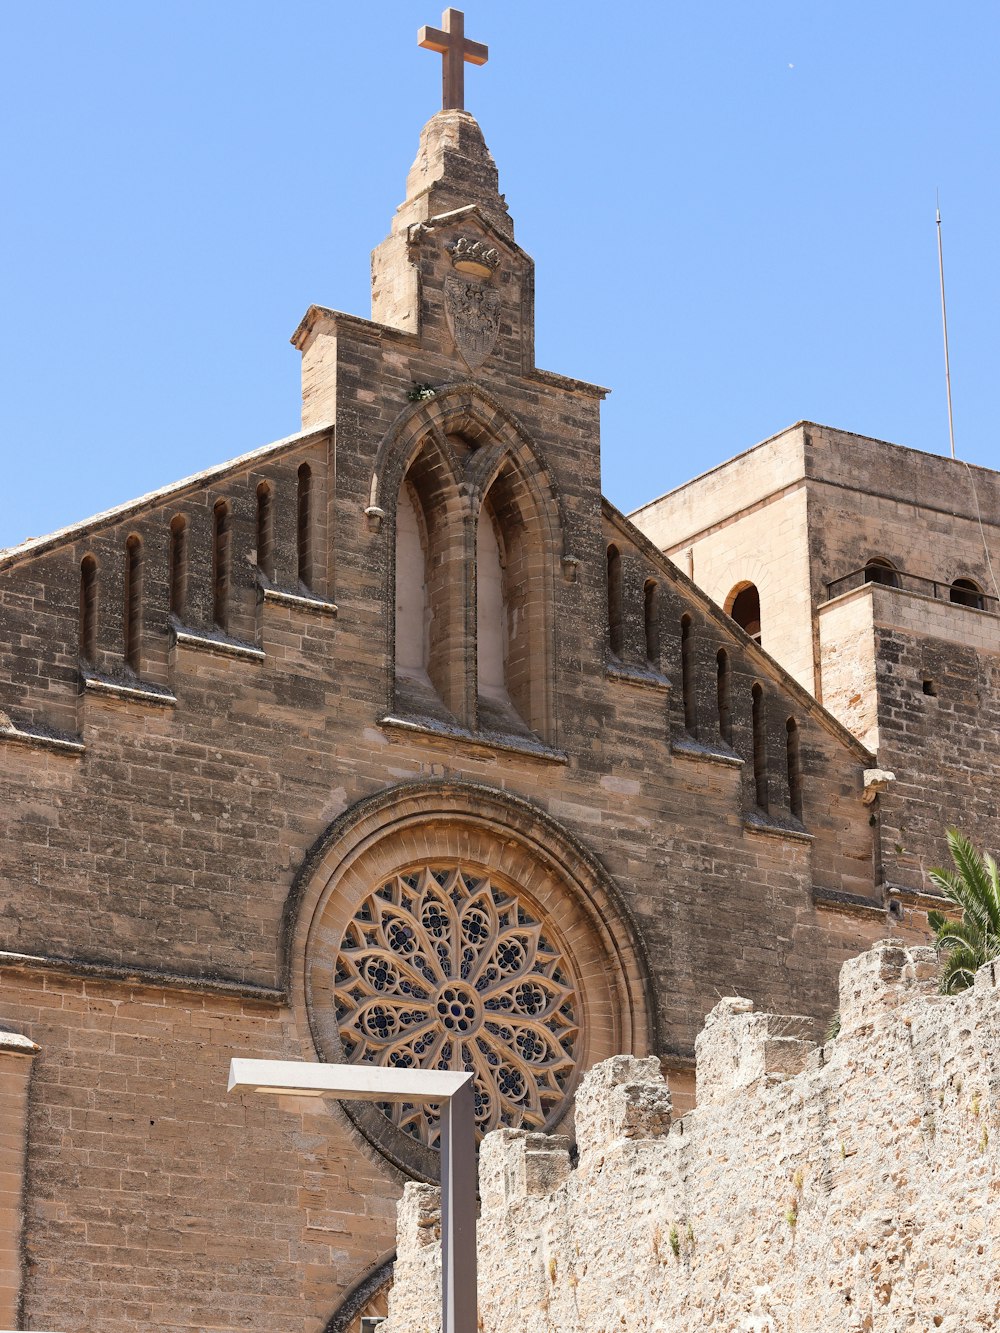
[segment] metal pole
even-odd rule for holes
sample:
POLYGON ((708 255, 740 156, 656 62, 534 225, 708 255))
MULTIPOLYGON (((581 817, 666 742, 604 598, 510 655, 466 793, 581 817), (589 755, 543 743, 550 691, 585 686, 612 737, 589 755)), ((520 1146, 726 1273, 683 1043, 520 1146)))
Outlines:
POLYGON ((289 1096, 333 1096, 345 1100, 435 1103, 441 1108, 442 1333, 478 1333, 476 1241, 477 1175, 475 1136, 475 1100, 473 1075, 465 1071, 416 1070, 375 1066, 232 1058, 227 1090, 289 1096))
POLYGON ((953 460, 956 457, 952 407, 952 397, 950 379, 949 348, 946 311, 942 237, 940 208, 936 212, 937 238, 944 348, 948 416, 951 456, 953 460))
POLYGON ((442 1176, 441 1181, 443 1333, 477 1333, 476 1168, 473 1084, 471 1080, 455 1092, 443 1106, 441 1128, 442 1176))

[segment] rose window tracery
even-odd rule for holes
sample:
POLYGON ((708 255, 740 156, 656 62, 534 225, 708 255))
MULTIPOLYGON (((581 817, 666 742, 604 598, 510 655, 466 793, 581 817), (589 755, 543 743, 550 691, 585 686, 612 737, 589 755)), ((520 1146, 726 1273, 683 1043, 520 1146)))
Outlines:
MULTIPOLYGON (((462 868, 426 867, 393 875, 363 901, 345 930, 337 959, 335 989, 337 1029, 348 1062, 419 1068, 466 1069, 474 1074, 477 1130, 479 1135, 499 1126, 542 1128, 565 1098, 577 1065, 576 993, 565 957, 517 892, 494 879, 462 868)), ((380 1109, 401 1131, 434 1148, 438 1141, 438 1108, 432 1105, 382 1104, 380 1109)))

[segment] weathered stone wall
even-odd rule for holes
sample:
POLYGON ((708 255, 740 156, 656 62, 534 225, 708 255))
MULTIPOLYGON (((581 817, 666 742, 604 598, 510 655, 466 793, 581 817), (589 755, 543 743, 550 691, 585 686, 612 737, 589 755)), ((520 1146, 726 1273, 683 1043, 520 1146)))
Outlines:
MULTIPOLYGON (((886 941, 845 965, 840 976, 842 1033, 824 1048, 811 1045, 802 1020, 755 1013, 747 1001, 721 1000, 698 1039, 698 1108, 672 1125, 669 1096, 654 1062, 621 1057, 594 1068, 579 1092, 576 1123, 579 1164, 572 1166, 567 1142, 505 1130, 485 1139, 480 1160, 479 1292, 483 1333, 518 1333, 527 1328, 568 1333, 685 1333, 705 1327, 725 1333, 904 1333, 937 1329, 985 1333, 1000 1322, 1000 966, 983 967, 973 989, 957 998, 937 995, 934 951, 886 941)), ((385 1333, 430 1333, 440 1327, 437 1191, 410 1185, 400 1207, 396 1277, 385 1333)))
POLYGON ((24 1226, 25 1176, 27 1148, 28 1099, 32 1059, 38 1048, 30 1039, 0 1028, 0 1322, 10 1328, 16 1327, 20 1321, 24 1262, 22 1243, 24 1226))
POLYGON ((879 713, 878 668, 875 658, 876 638, 873 616, 873 599, 877 594, 877 585, 868 584, 820 607, 818 618, 824 706, 832 712, 875 754, 879 748, 879 713))
POLYGON ((906 889, 900 900, 908 913, 913 894, 928 891, 927 869, 949 863, 944 830, 954 824, 988 850, 1000 848, 1000 814, 995 797, 997 774, 994 739, 1000 716, 1000 620, 992 613, 869 583, 819 608, 825 705, 878 753, 880 767, 895 774, 895 780, 879 797, 883 873, 889 890, 906 889))
POLYGON ((809 509, 813 595, 822 643, 821 700, 878 754, 879 767, 896 773, 896 782, 879 798, 883 876, 887 887, 919 893, 928 889, 927 870, 948 861, 944 829, 956 825, 989 850, 1000 848, 1000 818, 995 797, 998 775, 994 740, 1000 713, 1000 620, 990 564, 1000 568, 1000 478, 996 472, 822 428, 811 430, 806 462, 811 475, 809 509), (876 585, 827 603, 825 582, 857 569, 871 556, 887 557, 904 573, 901 589, 876 585), (982 610, 949 601, 948 585, 957 578, 972 579, 990 599, 982 610), (865 675, 865 690, 845 691, 852 656, 865 675), (867 604, 870 623, 867 646, 862 648, 857 617, 867 604))
POLYGON ((873 599, 876 611, 875 658, 878 676, 880 764, 896 773, 896 780, 879 800, 886 883, 919 891, 928 890, 927 869, 951 865, 943 831, 955 825, 981 847, 995 853, 1000 849, 996 739, 1000 720, 1000 621, 985 613, 880 589, 873 599), (981 639, 948 632, 950 623, 978 622, 981 639))
POLYGON ((1000 475, 995 471, 822 426, 806 426, 805 472, 810 482, 810 556, 815 604, 825 600, 826 584, 864 566, 871 556, 890 560, 896 568, 946 586, 957 578, 971 578, 989 595, 995 596, 989 562, 997 563, 1000 514, 1000 475))

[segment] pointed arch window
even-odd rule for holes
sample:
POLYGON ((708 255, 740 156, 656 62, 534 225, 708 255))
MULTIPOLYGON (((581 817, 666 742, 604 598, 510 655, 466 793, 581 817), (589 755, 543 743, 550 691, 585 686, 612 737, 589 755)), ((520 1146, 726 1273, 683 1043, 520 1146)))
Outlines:
POLYGON ((97 655, 98 603, 98 569, 97 560, 91 553, 83 557, 80 570, 79 655, 85 663, 94 665, 97 655))
POLYGON ((427 439, 407 470, 396 498, 395 547, 395 607, 394 668, 396 705, 404 711, 470 723, 470 686, 465 669, 466 653, 465 585, 470 566, 465 549, 465 521, 453 478, 432 437, 427 439))
POLYGON ((390 513, 396 596, 394 610, 394 707, 400 711, 476 729, 505 729, 509 734, 551 740, 555 729, 552 666, 556 553, 563 550, 560 506, 549 477, 529 442, 496 402, 474 389, 460 395, 442 391, 432 410, 419 408, 381 446, 369 489, 369 528, 377 532, 379 516, 390 513), (423 695, 413 674, 423 672, 423 695), (482 396, 482 411, 467 402, 482 396))
POLYGON ((426 572, 426 537, 418 500, 411 485, 404 482, 397 502, 395 565, 395 669, 397 677, 416 679, 429 685, 429 613, 426 572))
POLYGON ((507 719, 495 718, 495 725, 526 726, 537 735, 545 737, 549 730, 549 661, 546 636, 548 589, 545 572, 547 561, 540 515, 533 497, 513 462, 508 459, 500 468, 481 505, 476 530, 477 554, 476 571, 477 677, 480 722, 492 725, 491 705, 500 705, 507 719))
POLYGON ((125 551, 124 606, 123 626, 124 634, 124 656, 127 666, 137 675, 141 675, 141 661, 143 573, 143 555, 141 538, 135 533, 127 538, 125 551))

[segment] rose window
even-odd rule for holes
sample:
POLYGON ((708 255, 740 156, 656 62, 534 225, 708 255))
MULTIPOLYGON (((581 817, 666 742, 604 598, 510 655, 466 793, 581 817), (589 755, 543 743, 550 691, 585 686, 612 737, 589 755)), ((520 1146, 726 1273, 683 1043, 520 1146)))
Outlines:
MULTIPOLYGON (((461 869, 426 868, 393 876, 363 902, 346 928, 338 956, 335 987, 337 1026, 347 1061, 408 1068, 467 1070, 474 1074, 477 1134, 502 1126, 542 1128, 563 1100, 577 1064, 576 996, 564 957, 516 893, 489 878, 461 869)), ((438 1109, 435 1105, 385 1104, 380 1109, 400 1130, 433 1147, 438 1143, 438 1109)))

